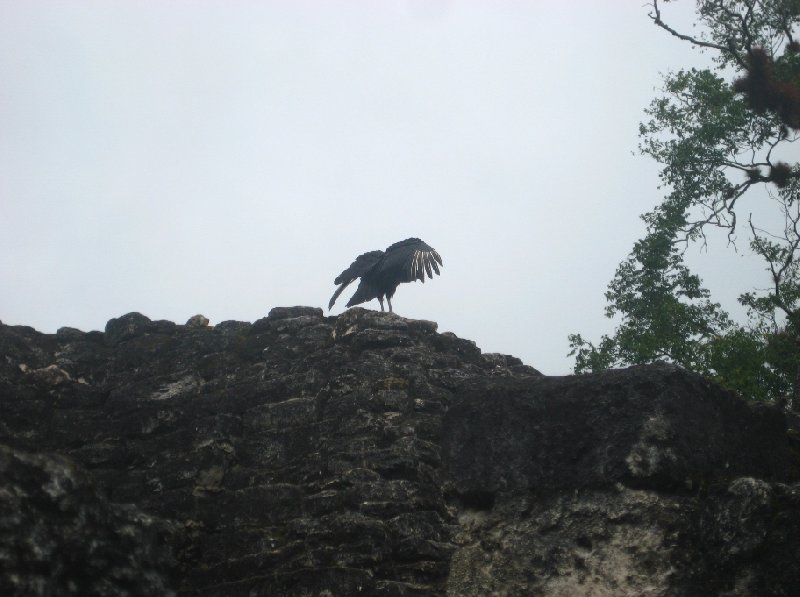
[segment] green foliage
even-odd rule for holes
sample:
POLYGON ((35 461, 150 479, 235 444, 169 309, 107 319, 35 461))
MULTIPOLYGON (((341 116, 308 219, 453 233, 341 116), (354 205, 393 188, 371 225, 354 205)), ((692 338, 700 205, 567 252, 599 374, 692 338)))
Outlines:
POLYGON ((603 336, 596 346, 577 333, 569 336, 576 373, 663 360, 706 374, 749 398, 759 400, 777 399, 793 393, 800 405, 800 267, 797 260, 800 243, 800 165, 778 162, 773 156, 800 137, 800 48, 793 38, 794 27, 800 22, 800 0, 697 0, 698 20, 703 27, 696 38, 675 31, 664 20, 657 0, 650 15, 656 25, 672 34, 714 54, 714 69, 688 68, 664 75, 662 94, 653 100, 640 127, 640 152, 661 164, 660 180, 665 196, 661 203, 643 217, 647 232, 617 269, 606 293, 606 316, 619 322, 612 336, 603 336), (692 243, 705 243, 708 227, 726 229, 731 240, 740 232, 743 197, 754 188, 764 188, 784 217, 783 231, 762 231, 749 218, 750 248, 765 261, 770 285, 767 290, 745 292, 739 301, 748 308, 750 317, 746 325, 734 323, 682 260, 685 249, 692 243))
MULTIPOLYGON (((775 55, 786 42, 786 33, 791 31, 800 13, 800 0, 698 0, 696 4, 699 23, 704 27, 697 40, 715 45, 719 51, 714 54, 715 61, 721 66, 741 66, 742 53, 754 47, 766 48, 775 55)), ((653 3, 654 10, 658 11, 658 1, 653 3)))
POLYGON ((737 392, 745 398, 762 401, 780 398, 790 392, 792 387, 792 378, 786 375, 786 371, 775 367, 769 341, 769 336, 751 328, 733 328, 723 335, 713 338, 703 346, 704 368, 699 371, 714 378, 722 385, 737 392))
POLYGON ((636 243, 632 252, 620 266, 606 293, 607 304, 606 315, 610 318, 621 316, 621 321, 613 337, 604 336, 597 347, 576 334, 570 336, 572 354, 576 356, 576 372, 580 373, 629 364, 639 364, 662 360, 676 363, 693 370, 706 370, 701 347, 711 339, 725 333, 733 325, 728 316, 717 303, 712 303, 708 290, 703 287, 699 277, 691 273, 682 260, 682 253, 673 241, 673 235, 683 220, 682 214, 663 208, 645 238, 636 243))

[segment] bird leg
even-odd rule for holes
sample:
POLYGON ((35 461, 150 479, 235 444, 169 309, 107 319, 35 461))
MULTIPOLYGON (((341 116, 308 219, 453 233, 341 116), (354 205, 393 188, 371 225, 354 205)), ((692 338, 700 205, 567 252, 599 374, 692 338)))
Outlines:
POLYGON ((391 313, 393 312, 390 298, 387 295, 386 299, 388 303, 389 308, 389 312, 391 313))
MULTIPOLYGON (((380 296, 378 298, 382 312, 384 312, 384 305, 383 298, 384 297, 380 296)), ((390 312, 391 310, 391 303, 390 305, 390 312)))

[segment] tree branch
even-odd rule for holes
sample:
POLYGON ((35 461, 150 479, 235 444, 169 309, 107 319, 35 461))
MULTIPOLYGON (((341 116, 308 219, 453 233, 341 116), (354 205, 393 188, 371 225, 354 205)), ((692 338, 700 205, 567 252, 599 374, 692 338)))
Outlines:
POLYGON ((743 58, 730 46, 725 46, 718 44, 701 40, 688 35, 682 34, 677 31, 668 25, 662 20, 660 10, 658 4, 658 0, 653 0, 652 7, 654 11, 647 14, 653 21, 658 26, 677 38, 691 43, 698 46, 714 49, 723 53, 731 56, 741 68, 747 70, 747 65, 743 58))

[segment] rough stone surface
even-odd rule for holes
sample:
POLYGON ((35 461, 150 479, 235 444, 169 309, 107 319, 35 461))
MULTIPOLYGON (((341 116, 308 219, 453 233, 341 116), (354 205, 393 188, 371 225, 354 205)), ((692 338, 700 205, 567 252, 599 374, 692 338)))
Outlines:
MULTIPOLYGON (((106 545, 108 568, 91 567, 93 578, 115 588, 119 570, 142 570, 140 580, 163 585, 124 588, 127 594, 234 595, 406 595, 721 596, 796 595, 800 580, 800 499, 796 432, 787 433, 787 418, 777 410, 749 405, 697 376, 666 366, 639 367, 592 376, 549 378, 508 355, 482 354, 474 343, 437 330, 436 324, 355 308, 334 319, 311 307, 281 307, 254 323, 228 321, 212 326, 153 321, 136 312, 111 320, 103 333, 61 328, 53 335, 0 324, 0 413, 0 470, 34 468, 15 477, 0 476, 0 508, 37 514, 2 518, 4 541, 20 542, 38 527, 52 544, 71 545, 73 567, 92 561, 92 545, 106 545), (69 509, 62 512, 48 497, 49 476, 78 480, 61 486, 69 509), (85 522, 78 539, 70 530, 76 518, 85 522), (109 514, 86 518, 80 508, 109 514)), ((23 585, 70 587, 70 576, 48 577, 8 544, 0 544, 0 588, 23 585)), ((55 570, 63 561, 33 545, 55 570)))
POLYGON ((209 326, 209 319, 201 314, 197 314, 188 319, 185 325, 188 327, 197 327, 201 328, 209 326))
POLYGON ((0 595, 64 595, 87 596, 174 595, 169 572, 176 567, 171 547, 175 542, 171 526, 131 506, 112 504, 97 494, 94 485, 84 472, 63 456, 25 453, 0 445, 0 595))

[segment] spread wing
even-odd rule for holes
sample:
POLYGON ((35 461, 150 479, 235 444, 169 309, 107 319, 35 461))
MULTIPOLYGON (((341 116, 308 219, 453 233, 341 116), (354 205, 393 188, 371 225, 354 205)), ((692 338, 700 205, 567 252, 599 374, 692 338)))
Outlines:
POLYGON ((368 252, 357 257, 355 261, 334 280, 334 284, 340 285, 335 292, 329 302, 329 309, 331 309, 336 300, 342 292, 348 285, 368 272, 377 264, 380 262, 384 255, 383 251, 378 250, 368 252))
POLYGON ((382 273, 392 273, 401 282, 411 282, 417 280, 424 282, 426 277, 432 278, 434 271, 438 276, 440 273, 439 266, 443 265, 441 257, 436 250, 423 241, 417 238, 410 238, 394 244, 386 249, 384 258, 379 267, 382 273))

